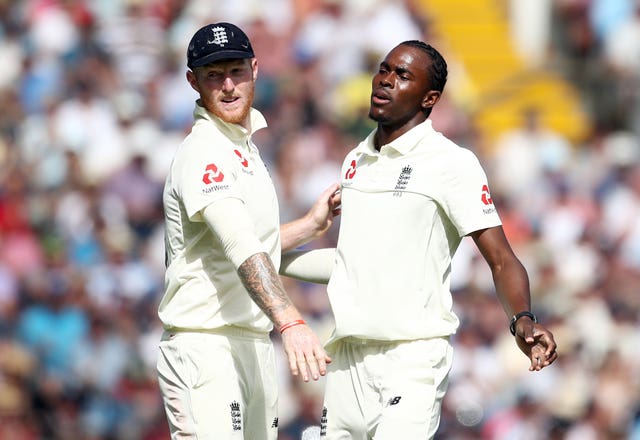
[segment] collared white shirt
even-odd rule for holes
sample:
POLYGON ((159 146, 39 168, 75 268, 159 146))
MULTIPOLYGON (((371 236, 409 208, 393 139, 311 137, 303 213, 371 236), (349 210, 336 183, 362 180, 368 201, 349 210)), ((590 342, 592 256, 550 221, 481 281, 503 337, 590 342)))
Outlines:
POLYGON ((257 149, 251 140, 251 135, 267 125, 264 117, 255 109, 251 110, 251 132, 236 124, 226 123, 197 104, 192 129, 177 151, 166 180, 163 197, 165 216, 165 240, 167 267, 165 278, 165 292, 159 307, 159 316, 166 328, 194 329, 199 330, 214 329, 226 325, 234 325, 264 332, 271 331, 272 323, 252 300, 244 288, 232 263, 228 260, 220 243, 202 218, 201 210, 216 200, 234 196, 244 202, 254 226, 254 232, 278 270, 280 261, 279 209, 274 185, 257 149))
POLYGON ((491 200, 486 176, 477 158, 470 150, 460 147, 433 129, 430 120, 426 121, 376 152, 373 143, 375 131, 347 155, 342 167, 342 215, 335 263, 328 286, 328 292, 337 327, 329 342, 347 336, 379 340, 409 340, 450 335, 455 332, 459 322, 452 309, 450 286, 451 260, 463 236, 477 230, 500 225, 500 219, 491 200))

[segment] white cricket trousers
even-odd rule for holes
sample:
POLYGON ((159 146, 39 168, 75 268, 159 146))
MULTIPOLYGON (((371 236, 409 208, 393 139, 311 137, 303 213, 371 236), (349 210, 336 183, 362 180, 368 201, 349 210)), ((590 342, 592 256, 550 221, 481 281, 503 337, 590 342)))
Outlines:
POLYGON ((166 331, 160 343, 157 364, 158 380, 171 433, 172 440, 276 440, 278 427, 277 408, 277 382, 274 349, 268 334, 259 333, 237 327, 230 326, 210 332, 166 331))
POLYGON ((329 348, 333 361, 328 367, 324 405, 321 421, 321 438, 325 440, 425 440, 433 438, 439 424, 442 400, 448 386, 448 377, 452 364, 452 347, 447 338, 438 338, 396 342, 374 341, 348 337, 337 341, 329 348))

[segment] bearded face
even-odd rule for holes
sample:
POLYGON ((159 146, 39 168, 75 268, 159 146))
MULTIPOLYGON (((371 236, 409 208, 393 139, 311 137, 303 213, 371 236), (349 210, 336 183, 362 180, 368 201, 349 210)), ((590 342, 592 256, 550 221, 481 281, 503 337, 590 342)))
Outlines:
POLYGON ((226 122, 242 125, 249 129, 249 113, 253 102, 255 91, 255 81, 257 77, 257 59, 234 59, 232 60, 224 60, 201 67, 197 67, 187 73, 187 78, 192 87, 200 94, 200 104, 209 111, 226 122))

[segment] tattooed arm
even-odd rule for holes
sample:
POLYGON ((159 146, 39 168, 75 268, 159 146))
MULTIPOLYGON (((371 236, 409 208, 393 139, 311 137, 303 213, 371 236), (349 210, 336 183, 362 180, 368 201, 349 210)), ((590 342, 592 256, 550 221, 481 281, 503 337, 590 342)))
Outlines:
POLYGON ((218 200, 202 211, 205 221, 220 241, 229 260, 233 263, 242 282, 253 301, 257 304, 281 332, 284 349, 288 359, 290 370, 294 376, 301 374, 304 381, 309 381, 309 372, 315 381, 322 375, 326 374, 326 364, 331 361, 322 347, 317 337, 306 324, 295 325, 284 330, 283 326, 302 319, 301 315, 286 293, 274 265, 268 254, 264 252, 262 243, 255 237, 250 219, 243 202, 234 198, 218 200))
POLYGON ((292 303, 285 291, 281 281, 269 256, 267 253, 262 252, 251 256, 244 261, 238 268, 238 273, 246 289, 253 300, 264 312, 278 329, 288 322, 302 318, 292 303))

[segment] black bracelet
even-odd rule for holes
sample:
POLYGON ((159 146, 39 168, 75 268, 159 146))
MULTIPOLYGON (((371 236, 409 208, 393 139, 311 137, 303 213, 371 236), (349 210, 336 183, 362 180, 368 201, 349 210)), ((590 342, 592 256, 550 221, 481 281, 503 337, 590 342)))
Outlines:
POLYGON ((516 336, 515 325, 518 319, 525 316, 529 317, 534 323, 537 323, 538 321, 535 315, 532 313, 528 311, 523 311, 514 315, 511 319, 509 328, 512 335, 516 336))

